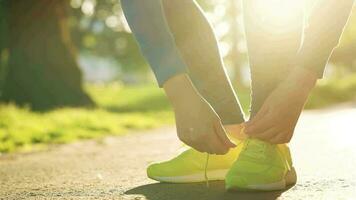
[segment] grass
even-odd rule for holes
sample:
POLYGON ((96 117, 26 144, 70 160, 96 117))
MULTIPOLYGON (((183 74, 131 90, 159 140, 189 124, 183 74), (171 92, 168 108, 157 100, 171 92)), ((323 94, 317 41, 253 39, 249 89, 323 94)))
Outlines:
POLYGON ((132 130, 142 130, 159 127, 160 126, 173 123, 173 116, 168 103, 163 93, 153 85, 132 87, 123 87, 118 84, 113 84, 109 86, 89 86, 88 91, 98 104, 98 108, 93 109, 79 108, 62 108, 48 112, 41 113, 32 111, 28 108, 20 108, 14 105, 0 105, 0 152, 27 151, 40 147, 44 144, 61 144, 71 142, 80 139, 100 138, 106 135, 120 135, 132 130))
MULTIPOLYGON (((130 131, 150 129, 174 123, 173 113, 167 100, 162 90, 153 85, 145 85, 128 87, 124 87, 119 84, 112 84, 108 85, 93 85, 87 86, 87 90, 99 106, 93 109, 83 108, 61 108, 47 112, 34 112, 27 108, 21 108, 12 104, 0 105, 0 153, 6 153, 16 151, 29 151, 39 148, 45 147, 49 144, 61 144, 70 142, 81 139, 101 138, 108 135, 120 135, 128 133, 130 131)), ((349 101, 356 98, 356 74, 342 79, 321 81, 314 90, 306 106, 309 109, 325 107, 336 103, 349 101)), ((246 113, 247 112, 250 98, 249 91, 245 89, 238 92, 240 101, 246 113)))
POLYGON ((332 105, 338 103, 352 101, 356 101, 356 74, 353 74, 340 79, 335 78, 322 80, 319 81, 317 86, 312 92, 306 105, 306 109, 312 109, 321 108, 332 105))

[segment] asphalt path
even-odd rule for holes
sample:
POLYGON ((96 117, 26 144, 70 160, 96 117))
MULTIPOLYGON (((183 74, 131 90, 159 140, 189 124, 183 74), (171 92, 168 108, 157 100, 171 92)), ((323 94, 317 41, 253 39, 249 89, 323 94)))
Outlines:
POLYGON ((291 144, 294 161, 298 174, 298 183, 293 187, 285 191, 278 192, 236 193, 225 192, 223 182, 212 182, 208 189, 204 183, 198 184, 163 184, 150 180, 146 176, 145 168, 150 162, 169 158, 175 155, 181 145, 177 139, 174 127, 167 127, 140 133, 134 133, 119 137, 110 137, 100 140, 83 141, 51 148, 45 151, 25 154, 0 155, 0 199, 88 199, 181 200, 200 200, 275 199, 312 199, 349 200, 356 199, 356 106, 343 106, 334 108, 304 112, 297 127, 294 139, 291 144))

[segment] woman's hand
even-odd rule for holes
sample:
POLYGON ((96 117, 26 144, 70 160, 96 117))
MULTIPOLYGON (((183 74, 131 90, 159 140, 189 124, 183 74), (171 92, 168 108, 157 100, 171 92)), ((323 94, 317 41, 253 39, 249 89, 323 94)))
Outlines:
POLYGON ((260 139, 271 143, 278 144, 286 143, 290 142, 294 132, 295 127, 311 90, 315 85, 317 78, 312 72, 301 68, 296 68, 286 80, 281 83, 269 96, 265 101, 261 108, 254 118, 247 122, 246 125, 245 133, 251 137, 260 139))
POLYGON ((229 149, 236 146, 230 140, 227 135, 219 117, 210 105, 195 89, 187 75, 184 74, 173 77, 164 84, 164 88, 174 108, 176 121, 177 133, 180 140, 186 144, 201 152, 207 152, 213 154, 223 154, 227 153, 229 149))

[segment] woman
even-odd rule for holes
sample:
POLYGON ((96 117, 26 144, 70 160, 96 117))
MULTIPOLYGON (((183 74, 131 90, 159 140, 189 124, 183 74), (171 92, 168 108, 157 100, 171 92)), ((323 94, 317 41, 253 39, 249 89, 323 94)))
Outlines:
POLYGON ((322 0, 317 3, 308 19, 307 27, 304 22, 304 6, 297 0, 282 1, 278 0, 243 0, 243 10, 252 82, 252 103, 250 120, 246 123, 240 105, 225 71, 213 31, 202 11, 194 0, 120 0, 128 22, 140 46, 156 77, 160 87, 163 87, 174 109, 178 136, 181 141, 192 147, 169 161, 150 165, 147 170, 149 177, 158 181, 180 183, 210 180, 225 180, 227 189, 232 190, 279 190, 296 182, 296 176, 287 144, 292 137, 295 127, 308 95, 318 79, 322 77, 325 66, 333 50, 337 45, 352 8, 354 0, 322 0), (276 13, 273 7, 277 7, 284 12, 276 13), (207 157, 204 153, 215 154, 207 157))

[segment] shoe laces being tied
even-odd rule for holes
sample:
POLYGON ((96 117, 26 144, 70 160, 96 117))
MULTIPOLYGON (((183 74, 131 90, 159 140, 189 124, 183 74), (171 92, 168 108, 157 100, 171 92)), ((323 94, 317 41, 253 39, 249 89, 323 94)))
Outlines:
MULTIPOLYGON (((209 158, 210 154, 208 153, 206 153, 206 159, 204 171, 204 176, 207 188, 209 188, 209 182, 207 170, 208 170, 209 158)), ((246 126, 242 126, 242 129, 241 129, 239 134, 244 135, 242 136, 246 136, 245 137, 244 141, 248 141, 248 136, 246 135, 244 131, 245 127, 246 126)), ((236 148, 240 145, 244 143, 245 142, 240 141, 238 142, 237 143, 237 144, 235 148, 236 148)), ((227 134, 229 138, 229 136, 231 135, 227 134)), ((232 135, 231 137, 233 137, 232 135)))
MULTIPOLYGON (((206 184, 206 187, 209 188, 209 180, 207 171, 208 169, 209 160, 210 154, 208 153, 206 153, 206 158, 204 170, 204 176, 206 184)), ((236 148, 241 144, 244 142, 240 142, 236 145, 235 149, 236 148)))

